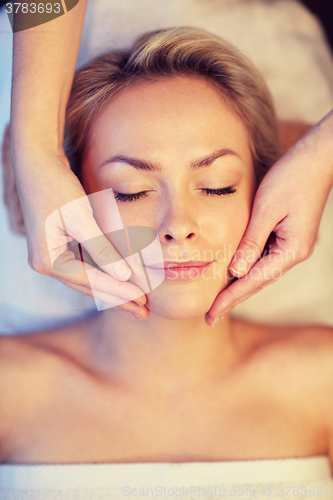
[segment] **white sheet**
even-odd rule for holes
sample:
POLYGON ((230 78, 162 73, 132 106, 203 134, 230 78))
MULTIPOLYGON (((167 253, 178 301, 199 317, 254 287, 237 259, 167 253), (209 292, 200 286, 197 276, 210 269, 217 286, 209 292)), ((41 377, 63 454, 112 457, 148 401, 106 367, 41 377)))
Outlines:
POLYGON ((328 497, 333 494, 330 462, 327 456, 314 457, 216 462, 98 464, 22 465, 0 465, 0 500, 26 498, 30 500, 72 499, 117 499, 136 496, 154 498, 165 497, 190 497, 194 499, 207 497, 234 498, 248 497, 253 498, 283 498, 288 499, 303 495, 310 498, 328 497))

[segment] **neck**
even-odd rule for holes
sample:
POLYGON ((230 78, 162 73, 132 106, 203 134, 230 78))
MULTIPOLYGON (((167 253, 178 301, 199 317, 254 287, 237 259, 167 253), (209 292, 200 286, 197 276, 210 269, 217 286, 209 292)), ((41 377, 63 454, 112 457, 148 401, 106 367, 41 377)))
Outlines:
POLYGON ((100 376, 115 383, 124 384, 137 389, 143 388, 152 392, 167 393, 200 385, 211 384, 227 373, 237 360, 237 349, 232 320, 227 315, 212 328, 207 325, 203 316, 175 320, 162 318, 152 312, 144 322, 134 318, 121 309, 112 309, 99 314, 94 327, 88 335, 88 350, 90 359, 89 363, 100 376))

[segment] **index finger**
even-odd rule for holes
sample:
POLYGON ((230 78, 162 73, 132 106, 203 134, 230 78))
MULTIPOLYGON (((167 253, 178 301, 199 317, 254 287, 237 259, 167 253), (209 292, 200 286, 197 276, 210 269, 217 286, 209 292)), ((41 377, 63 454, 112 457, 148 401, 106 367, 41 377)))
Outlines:
POLYGON ((212 306, 206 315, 206 323, 211 326, 215 319, 225 315, 234 307, 241 302, 245 300, 266 286, 281 278, 283 274, 294 265, 286 258, 282 262, 278 263, 272 260, 272 254, 260 259, 244 277, 238 279, 227 288, 220 293, 215 300, 212 306))

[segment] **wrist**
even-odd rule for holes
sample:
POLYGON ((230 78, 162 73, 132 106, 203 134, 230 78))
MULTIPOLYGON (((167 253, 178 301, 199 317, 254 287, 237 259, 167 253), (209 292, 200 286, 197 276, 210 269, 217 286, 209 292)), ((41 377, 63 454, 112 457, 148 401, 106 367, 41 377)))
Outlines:
POLYGON ((70 169, 70 165, 62 147, 54 145, 48 141, 44 142, 35 140, 19 143, 19 147, 17 143, 11 141, 11 146, 10 144, 12 162, 14 170, 16 176, 22 174, 23 176, 25 171, 29 175, 35 170, 40 173, 41 168, 46 168, 50 165, 56 165, 70 169))
POLYGON ((53 156, 60 157, 64 156, 63 143, 63 130, 58 128, 57 124, 45 121, 43 127, 39 123, 34 120, 33 122, 22 119, 17 122, 11 118, 10 127, 10 147, 12 156, 14 161, 23 161, 24 163, 29 159, 53 156), (28 122, 28 126, 24 125, 28 122))
POLYGON ((10 132, 11 152, 24 158, 25 155, 32 156, 36 155, 36 150, 39 154, 43 153, 47 154, 57 154, 63 151, 63 144, 64 127, 63 123, 59 123, 59 119, 55 113, 50 113, 46 116, 41 110, 33 110, 28 108, 24 110, 12 110, 10 126, 10 132))
POLYGON ((330 111, 318 124, 316 127, 317 137, 317 141, 316 146, 318 153, 319 159, 321 160, 323 168, 330 180, 330 188, 333 188, 333 110, 330 111))
POLYGON ((314 174, 313 176, 317 178, 321 178, 325 184, 329 187, 329 191, 333 186, 333 109, 317 124, 313 127, 291 148, 290 152, 297 160, 302 162, 304 166, 308 165, 310 168, 309 175, 314 174))

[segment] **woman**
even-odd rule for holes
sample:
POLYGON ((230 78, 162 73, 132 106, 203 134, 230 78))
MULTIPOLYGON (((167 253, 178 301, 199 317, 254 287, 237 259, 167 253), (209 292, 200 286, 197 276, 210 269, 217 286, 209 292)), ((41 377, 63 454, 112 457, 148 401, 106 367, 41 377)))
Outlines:
POLYGON ((194 28, 160 30, 143 36, 130 51, 113 53, 100 57, 79 71, 75 77, 67 115, 67 151, 73 168, 89 194, 112 188, 124 226, 145 226, 157 230, 165 262, 146 264, 152 277, 165 273, 164 281, 144 297, 145 305, 131 304, 131 311, 146 321, 139 321, 118 306, 67 327, 28 335, 1 338, 1 403, 0 408, 1 462, 12 464, 54 464, 190 462, 216 462, 295 458, 306 459, 332 455, 332 361, 333 348, 332 329, 318 326, 283 328, 245 323, 226 316, 211 329, 205 322, 205 315, 218 293, 230 284, 229 264, 247 226, 255 193, 260 181, 279 155, 276 120, 270 97, 261 77, 248 61, 231 46, 215 36, 194 28))
MULTIPOLYGON (((62 146, 65 111, 76 64, 86 6, 86 0, 81 1, 65 15, 48 22, 46 30, 43 24, 23 31, 13 36, 13 68, 11 110, 11 146, 13 166, 24 217, 27 238, 29 264, 36 271, 62 280, 69 288, 85 287, 78 274, 68 274, 64 281, 50 262, 45 234, 45 217, 67 203, 85 195, 82 185, 70 171, 62 146)), ((282 273, 309 257, 313 251, 319 224, 327 198, 333 184, 332 141, 333 112, 331 112, 292 148, 273 166, 256 193, 251 218, 230 267, 232 274, 239 278, 248 272, 250 279, 239 279, 219 294, 206 315, 207 324, 211 325, 215 318, 229 311, 238 303, 273 281, 278 268, 282 273), (258 260, 272 231, 277 235, 277 246, 270 247, 270 253, 258 263, 253 262, 253 249, 258 260), (284 258, 272 266, 271 260, 283 247, 284 255, 296 255, 291 261, 284 258), (249 270, 253 266, 253 275, 259 275, 259 279, 252 279, 249 270)), ((258 0, 247 2, 206 2, 202 0, 168 2, 144 0, 138 14, 135 0, 118 9, 118 2, 91 1, 88 24, 92 21, 92 31, 98 31, 102 38, 88 35, 88 30, 83 44, 102 50, 111 43, 120 46, 129 28, 141 26, 141 30, 178 23, 183 18, 182 24, 193 24, 231 36, 242 48, 247 46, 246 38, 256 31, 257 50, 266 36, 261 24, 267 16, 273 19, 272 30, 277 22, 279 35, 284 39, 279 51, 281 58, 284 46, 288 52, 284 67, 295 67, 293 90, 288 93, 290 99, 295 97, 295 87, 301 96, 308 85, 299 84, 300 75, 296 69, 302 67, 304 76, 307 71, 303 63, 294 65, 298 60, 299 34, 304 43, 312 39, 312 50, 308 51, 308 65, 316 64, 317 72, 324 74, 319 67, 329 63, 329 53, 321 65, 316 55, 319 43, 321 52, 327 50, 317 26, 305 8, 298 2, 292 2, 286 11, 284 1, 273 2, 258 0), (245 21, 244 29, 240 29, 238 13, 245 21), (296 37, 293 45, 289 45, 289 34, 296 37), (291 18, 292 32, 286 26, 291 18)), ((75 224, 69 230, 70 236, 79 241, 87 240, 91 231, 98 232, 98 225, 90 212, 84 204, 80 210, 85 212, 85 225, 79 230, 75 224)), ((326 86, 328 81, 325 74, 322 99, 317 99, 322 90, 317 87, 317 98, 311 105, 316 121, 324 99, 328 107, 330 100, 326 86)), ((100 252, 112 251, 111 245, 106 238, 100 238, 99 248, 89 254, 98 265, 100 252)), ((264 50, 275 62, 275 44, 279 39, 277 31, 264 50)), ((53 229, 58 245, 67 241, 61 225, 55 223, 53 229)), ((310 119, 302 103, 300 111, 283 111, 282 115, 310 119)), ((106 272, 119 280, 128 280, 129 267, 125 268, 125 275, 115 275, 112 266, 106 272)), ((6 325, 7 317, 21 328, 20 319, 7 312, 1 322, 6 325)), ((109 294, 118 288, 111 278, 108 282, 109 294)), ((19 8, 14 17, 26 17, 19 8)), ((6 287, 10 278, 5 275, 6 287)), ((38 328, 32 318, 30 324, 38 328)), ((45 320, 40 323, 46 327, 45 320)))

